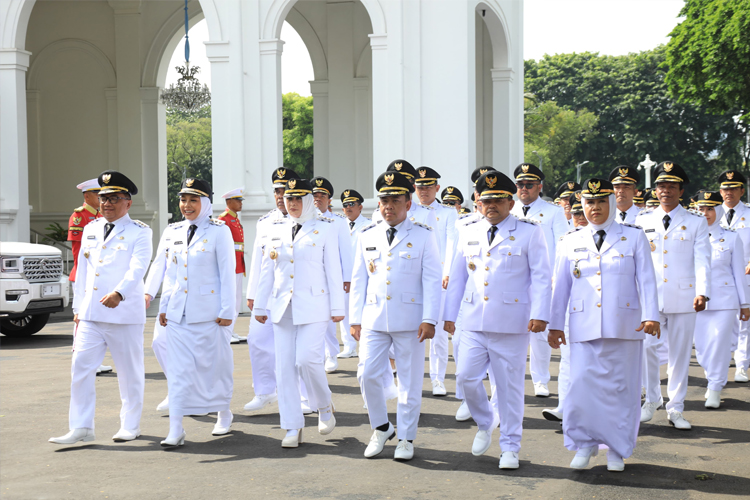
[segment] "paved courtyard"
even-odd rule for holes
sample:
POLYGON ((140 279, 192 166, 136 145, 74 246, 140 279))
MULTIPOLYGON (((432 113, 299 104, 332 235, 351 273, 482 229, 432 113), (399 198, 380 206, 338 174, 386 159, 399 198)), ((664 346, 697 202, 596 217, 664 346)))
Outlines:
MULTIPOLYGON (((476 428, 473 422, 456 422, 454 362, 448 366, 448 397, 433 398, 428 377, 424 381, 424 397, 414 460, 404 463, 392 461, 396 441, 389 442, 381 456, 368 460, 362 454, 371 433, 356 380, 356 359, 341 360, 339 371, 328 376, 336 407, 337 429, 327 437, 316 432, 317 416, 308 417, 304 443, 297 449, 282 449, 276 404, 252 415, 241 409, 252 397, 252 379, 246 343, 233 346, 235 357, 234 424, 230 435, 211 437, 215 416, 185 419, 186 445, 166 452, 158 445, 168 432, 168 417, 154 410, 167 393, 167 383, 150 348, 154 318, 149 318, 145 333, 146 387, 141 438, 131 443, 114 443, 110 437, 118 430, 119 396, 115 373, 97 377, 96 442, 68 446, 52 445, 46 439, 67 433, 72 321, 50 323, 41 333, 26 339, 0 338, 0 487, 3 499, 95 499, 291 498, 388 499, 411 498, 670 498, 748 497, 750 486, 750 386, 730 382, 724 392, 721 410, 704 410, 705 379, 693 357, 686 414, 693 426, 692 432, 679 432, 668 426, 664 410, 658 411, 653 421, 642 426, 638 446, 621 474, 606 471, 606 453, 592 460, 590 470, 576 471, 567 468, 573 454, 564 448, 560 425, 543 419, 541 409, 556 406, 556 377, 550 384, 552 398, 534 398, 530 376, 526 381, 526 408, 520 470, 499 471, 498 431, 493 436, 495 443, 486 455, 474 458, 470 450, 476 428)), ((241 317, 236 331, 247 331, 249 316, 241 317)), ((395 402, 390 402, 391 419, 395 424, 395 402)), ((558 356, 553 355, 552 373, 556 375, 558 356)), ((104 364, 114 364, 108 355, 104 364)))

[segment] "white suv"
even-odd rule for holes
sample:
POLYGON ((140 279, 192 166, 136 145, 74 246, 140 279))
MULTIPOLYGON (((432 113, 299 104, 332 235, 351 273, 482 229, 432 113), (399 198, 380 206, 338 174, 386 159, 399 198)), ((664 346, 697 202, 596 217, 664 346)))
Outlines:
POLYGON ((69 301, 69 283, 67 275, 63 274, 63 263, 61 251, 55 247, 37 244, 14 242, 1 242, 0 247, 0 333, 12 337, 28 336, 38 332, 45 326, 51 313, 63 311, 69 301))

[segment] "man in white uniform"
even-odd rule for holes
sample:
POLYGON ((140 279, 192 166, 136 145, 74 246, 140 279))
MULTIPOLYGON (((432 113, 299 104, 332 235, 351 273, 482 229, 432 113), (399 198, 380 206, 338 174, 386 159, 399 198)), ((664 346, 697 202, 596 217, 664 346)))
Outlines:
POLYGON ((644 357, 643 384, 647 390, 641 413, 641 422, 649 422, 663 402, 660 384, 658 351, 664 337, 668 337, 668 389, 669 401, 666 406, 669 424, 681 430, 691 430, 691 425, 682 415, 688 383, 688 376, 697 312, 704 310, 710 295, 711 271, 711 250, 707 223, 704 217, 684 209, 679 202, 684 191, 683 184, 690 182, 683 169, 674 162, 666 161, 658 165, 655 174, 656 193, 660 206, 637 217, 636 224, 643 228, 650 242, 651 254, 656 273, 662 338, 648 337, 644 343, 644 357))
POLYGON ((393 425, 389 422, 382 377, 384 367, 387 363, 389 349, 393 344, 398 370, 398 393, 397 421, 399 442, 394 455, 396 460, 410 460, 414 453, 413 441, 416 437, 421 404, 424 369, 424 348, 420 343, 434 336, 440 307, 442 271, 438 248, 432 229, 408 219, 407 214, 411 202, 409 194, 411 186, 407 178, 395 172, 386 172, 378 177, 376 184, 383 222, 369 225, 361 232, 355 257, 350 302, 350 324, 353 337, 361 341, 363 354, 362 391, 367 404, 370 423, 374 431, 364 457, 371 458, 381 453, 386 441, 397 435, 393 425))
POLYGON ((105 171, 98 177, 101 188, 99 192, 100 206, 103 217, 86 225, 83 234, 76 280, 76 291, 73 305, 74 319, 78 326, 73 355, 69 424, 70 432, 63 436, 50 438, 51 443, 70 444, 95 440, 94 417, 96 397, 95 376, 108 347, 117 367, 121 401, 120 429, 113 437, 113 441, 131 441, 139 436, 145 381, 143 339, 143 329, 146 319, 143 279, 152 255, 152 230, 144 224, 129 217, 128 212, 133 203, 131 197, 139 192, 134 183, 123 174, 116 171, 105 171))
MULTIPOLYGON (((414 181, 417 196, 420 204, 434 209, 436 218, 435 235, 439 247, 441 262, 443 269, 442 279, 443 289, 447 288, 452 257, 454 252, 457 232, 456 227, 457 213, 454 209, 444 206, 437 201, 436 196, 440 189, 438 182, 441 174, 429 167, 423 166, 417 169, 417 175, 414 181)), ((429 344, 430 376, 434 396, 445 396, 447 392, 445 385, 445 375, 448 359, 448 334, 440 324, 436 328, 436 334, 429 344)), ((443 293, 442 304, 445 298, 443 293)))
MULTIPOLYGON (((341 195, 341 200, 344 212, 346 216, 351 245, 350 247, 352 257, 356 251, 356 246, 359 235, 364 227, 371 224, 371 220, 363 216, 362 213, 364 199, 362 195, 353 189, 346 189, 341 195)), ((346 358, 357 357, 357 342, 350 334, 349 316, 348 312, 349 308, 349 293, 345 293, 345 317, 341 324, 341 338, 344 348, 337 356, 339 358, 346 358)))
POLYGON ((571 213, 570 196, 575 192, 581 190, 581 186, 577 182, 571 181, 566 181, 559 186, 553 197, 556 204, 562 208, 570 229, 575 227, 573 222, 571 213))
POLYGON ((634 224, 637 216, 641 210, 634 204, 634 200, 637 190, 636 186, 640 181, 640 176, 636 169, 626 166, 619 166, 611 171, 609 175, 608 180, 613 184, 616 201, 617 213, 614 220, 620 223, 634 224))
MULTIPOLYGON (((413 222, 419 222, 431 228, 436 227, 437 221, 434 208, 430 206, 425 206, 413 201, 406 217, 413 222)), ((417 174, 415 169, 407 160, 399 159, 391 162, 387 168, 386 172, 397 172, 406 177, 410 184, 410 195, 415 192, 414 183, 417 174)), ((376 209, 373 213, 372 218, 372 222, 378 222, 383 220, 380 210, 376 209)))
POLYGON ((449 207, 457 211, 457 215, 461 215, 460 214, 464 200, 463 196, 460 190, 453 186, 447 186, 441 193, 441 203, 445 206, 449 207))
MULTIPOLYGON (((570 228, 561 207, 541 199, 544 177, 543 172, 533 164, 523 163, 514 170, 518 201, 510 212, 519 219, 526 218, 540 224, 544 232, 550 262, 554 262, 556 245, 559 240, 570 228)), ((532 334, 530 344, 530 370, 536 397, 549 397, 548 383, 550 378, 549 368, 551 355, 551 348, 547 341, 547 332, 537 334, 532 334)))

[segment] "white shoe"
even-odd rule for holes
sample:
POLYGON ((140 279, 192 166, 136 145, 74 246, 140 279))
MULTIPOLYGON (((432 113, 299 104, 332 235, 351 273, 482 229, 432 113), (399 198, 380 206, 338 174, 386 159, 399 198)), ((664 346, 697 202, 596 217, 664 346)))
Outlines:
POLYGON ((128 430, 121 428, 112 438, 114 442, 119 442, 130 441, 134 440, 139 437, 141 434, 140 428, 133 431, 128 430))
POLYGON ((550 393, 547 384, 539 382, 534 384, 534 388, 535 396, 538 397, 549 397, 550 393))
POLYGON ((745 369, 741 367, 737 367, 735 372, 734 381, 734 382, 739 383, 747 383, 749 379, 748 380, 748 375, 746 370, 745 369))
POLYGON ((721 391, 708 390, 707 401, 706 399, 705 407, 715 409, 720 407, 721 401, 721 391))
POLYGON ((327 373, 331 373, 335 372, 338 368, 338 361, 336 357, 328 356, 326 356, 325 363, 325 372, 327 373))
POLYGON ((554 409, 544 409, 542 412, 543 416, 546 420, 553 421, 562 422, 563 418, 563 412, 559 407, 554 409))
POLYGON ((704 399, 708 399, 710 392, 710 391, 708 388, 704 394, 704 399))
POLYGON ((228 422, 221 420, 225 419, 218 419, 212 431, 212 435, 216 436, 225 435, 229 433, 233 420, 233 415, 230 411, 230 416, 228 422))
POLYGON ((304 415, 309 415, 315 412, 312 409, 309 405, 309 401, 307 400, 302 400, 301 402, 301 406, 303 414, 304 415))
POLYGON ((668 414, 668 418, 669 424, 679 430, 691 430, 691 425, 683 416, 681 412, 674 411, 669 413, 668 414))
POLYGON ((388 391, 386 393, 386 399, 387 401, 398 398, 399 394, 398 392, 398 388, 394 385, 392 385, 388 391))
POLYGON ((256 395, 251 401, 244 406, 244 410, 249 411, 256 411, 261 409, 266 406, 274 403, 278 401, 278 397, 276 393, 271 394, 261 395, 256 395))
POLYGON ((433 396, 446 396, 447 392, 444 383, 438 380, 434 380, 432 381, 433 391, 432 389, 433 396))
POLYGON ((156 410, 159 411, 168 411, 169 409, 169 398, 168 396, 157 406, 156 410))
POLYGON ((610 449, 607 454, 607 470, 614 472, 620 472, 624 471, 625 466, 623 458, 614 452, 610 449))
POLYGON ((109 373, 113 371, 113 370, 112 366, 104 365, 100 365, 97 369, 96 373, 97 375, 103 373, 109 373))
POLYGON ((656 411, 662 404, 655 402, 650 402, 646 401, 642 406, 641 411, 640 423, 645 423, 651 421, 656 411))
POLYGON ((185 441, 186 433, 184 430, 181 435, 176 438, 170 438, 168 437, 164 440, 160 442, 162 447, 170 447, 183 446, 185 441))
POLYGON ((394 455, 395 460, 407 461, 412 459, 414 455, 414 448, 413 443, 411 443, 407 440, 400 440, 396 448, 394 455))
POLYGON ((287 431, 286 435, 283 439, 281 444, 282 448, 295 448, 299 446, 299 444, 303 442, 302 437, 302 429, 294 431, 293 430, 287 431))
POLYGON ((324 408, 318 410, 319 419, 318 426, 318 430, 321 435, 327 435, 331 433, 334 429, 336 425, 336 419, 334 414, 335 410, 332 403, 330 405, 324 408), (320 417, 325 414, 330 414, 330 419, 323 421, 320 417))
POLYGON ((570 467, 574 469, 582 469, 586 468, 589 464, 590 458, 597 455, 599 450, 598 446, 591 446, 593 447, 583 448, 579 449, 570 464, 570 467))
POLYGON ((467 404, 464 399, 461 404, 457 412, 455 417, 457 421, 466 421, 472 418, 471 413, 467 404))
POLYGON ((73 444, 79 441, 87 442, 95 440, 94 430, 87 428, 78 428, 69 431, 67 434, 63 436, 50 438, 48 441, 56 444, 73 444))
POLYGON ((358 357, 358 355, 355 349, 351 348, 344 348, 344 350, 340 352, 337 356, 337 358, 349 358, 358 357))
POLYGON ((519 464, 518 453, 511 451, 506 451, 501 454, 500 458, 499 467, 501 469, 519 469, 519 464))
POLYGON ((243 342, 247 342, 247 337, 240 336, 233 332, 230 340, 230 344, 235 344, 243 342))
POLYGON ((472 449, 472 454, 475 456, 480 456, 487 452, 491 445, 492 437, 492 432, 495 428, 492 428, 488 430, 479 430, 476 435, 473 442, 472 449))
POLYGON ((395 429, 389 421, 388 429, 385 431, 374 430, 369 443, 364 453, 365 458, 371 458, 380 454, 383 450, 386 441, 393 439, 396 434, 395 429))

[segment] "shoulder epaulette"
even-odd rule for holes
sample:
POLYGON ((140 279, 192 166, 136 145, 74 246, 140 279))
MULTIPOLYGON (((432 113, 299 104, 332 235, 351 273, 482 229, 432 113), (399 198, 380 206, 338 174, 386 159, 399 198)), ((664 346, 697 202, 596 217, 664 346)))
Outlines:
POLYGON ((424 228, 430 231, 434 230, 429 226, 416 221, 412 223, 415 225, 424 228))
POLYGON ((346 218, 346 216, 342 214, 338 213, 332 212, 332 214, 340 218, 346 218))
POLYGON ((287 220, 285 219, 277 219, 270 222, 273 224, 283 224, 287 222, 287 220))
POLYGON ((735 233, 737 232, 736 229, 728 227, 722 226, 721 227, 727 231, 733 232, 735 233))
POLYGON ((645 215, 650 213, 654 210, 651 208, 645 208, 639 212, 638 216, 643 215, 645 215))
POLYGON ((458 219, 459 220, 461 220, 468 217, 472 216, 475 213, 471 212, 473 213, 464 214, 459 216, 458 219))
POLYGON ((366 219, 366 220, 371 221, 371 218, 369 218, 365 216, 362 217, 366 219))
POLYGON ((133 223, 142 228, 149 228, 149 226, 141 221, 139 220, 131 219, 133 223))
POLYGON ((560 206, 553 202, 548 200, 542 200, 549 204, 557 207, 561 207, 560 206))
POLYGON ((211 218, 210 220, 209 218, 209 223, 216 226, 222 226, 226 224, 225 221, 220 220, 211 218))
POLYGON ((642 227, 634 224, 628 223, 623 223, 619 223, 623 226, 625 226, 637 229, 643 229, 642 227))
POLYGON ((417 206, 419 206, 426 209, 431 210, 435 210, 435 208, 429 205, 421 205, 421 204, 417 206))
POLYGON ((466 223, 464 227, 466 227, 468 226, 476 223, 479 222, 479 219, 474 219, 476 220, 471 221, 467 223, 466 223))
POLYGON ((536 221, 529 219, 523 218, 519 218, 518 221, 523 222, 534 225, 540 225, 540 223, 536 221))
POLYGON ((271 214, 277 209, 272 209, 272 210, 268 212, 268 213, 264 215, 259 218, 259 221, 261 221, 271 216, 271 214))
POLYGON ((703 218, 705 217, 702 213, 698 213, 686 210, 686 212, 687 212, 695 216, 703 218))
POLYGON ((74 208, 74 212, 81 212, 85 209, 83 208, 85 207, 81 206, 79 207, 75 209, 74 208))
POLYGON ((177 222, 171 223, 167 226, 171 228, 176 228, 185 222, 186 221, 179 221, 177 222))
POLYGON ((225 210, 225 211, 221 213, 218 217, 223 217, 227 215, 229 215, 229 211, 227 210, 225 210))
POLYGON ((562 241, 564 237, 574 233, 582 229, 582 226, 579 226, 567 232, 562 236, 560 237, 560 241, 562 241))
POLYGON ((335 222, 334 221, 334 219, 326 217, 322 215, 317 216, 317 220, 326 222, 331 223, 335 222))
POLYGON ((373 228, 377 226, 377 223, 373 223, 364 227, 361 231, 362 232, 368 231, 368 230, 373 228))

